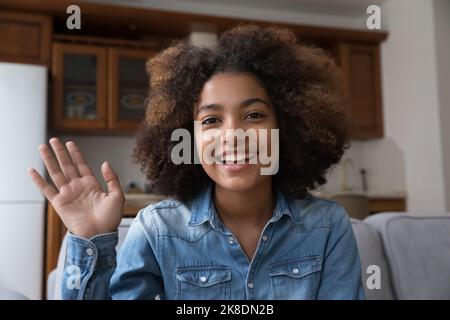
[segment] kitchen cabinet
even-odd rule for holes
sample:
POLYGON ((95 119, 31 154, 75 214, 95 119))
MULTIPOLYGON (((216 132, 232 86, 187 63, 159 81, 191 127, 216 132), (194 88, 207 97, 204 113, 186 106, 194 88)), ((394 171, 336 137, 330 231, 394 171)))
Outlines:
POLYGON ((349 109, 351 124, 351 137, 354 139, 364 139, 379 138, 383 137, 382 92, 381 94, 380 59, 379 44, 373 43, 346 42, 342 41, 337 44, 337 60, 343 71, 348 85, 349 109))
MULTIPOLYGON (((121 102, 114 102, 121 93, 116 94, 109 73, 114 72, 109 65, 110 54, 107 48, 113 46, 124 48, 144 48, 147 42, 158 41, 157 50, 167 46, 170 39, 180 39, 189 36, 193 25, 202 25, 219 33, 238 24, 252 21, 239 18, 169 12, 153 9, 134 8, 95 3, 83 3, 83 28, 78 33, 67 29, 66 24, 67 15, 66 11, 67 5, 64 1, 42 0, 38 1, 30 0, 16 1, 0 0, 0 7, 5 10, 0 14, 0 39, 9 39, 0 43, 0 60, 6 59, 34 61, 39 64, 50 60, 49 52, 51 40, 52 21, 57 34, 53 34, 53 41, 80 42, 90 43, 93 37, 104 37, 109 44, 100 45, 98 40, 96 44, 106 50, 106 81, 106 97, 102 107, 99 103, 96 115, 99 119, 103 107, 105 111, 105 118, 100 120, 101 126, 90 120, 85 127, 78 121, 60 122, 56 116, 52 121, 53 128, 70 133, 80 132, 109 133, 119 132, 127 128, 136 126, 135 121, 127 117, 138 117, 139 93, 125 90, 125 105, 120 106, 121 102), (10 14, 7 10, 17 10, 33 12, 33 14, 18 13, 10 14), (118 114, 115 110, 121 110, 127 114, 118 114), (130 44, 131 39, 139 44, 130 44), (136 112, 130 112, 134 107, 136 112)), ((383 125, 380 70, 380 45, 388 36, 387 32, 370 30, 353 30, 349 29, 277 23, 279 25, 292 29, 300 39, 316 44, 323 44, 331 49, 339 65, 343 68, 349 84, 350 109, 352 119, 351 138, 356 139, 368 139, 383 137, 383 125)), ((54 102, 55 109, 62 108, 62 95, 59 100, 54 102)), ((274 25, 269 21, 259 21, 258 24, 265 26, 274 25)), ((147 48, 157 48, 151 45, 147 48)))
POLYGON ((145 66, 146 60, 151 53, 143 50, 133 49, 114 48, 108 50, 108 97, 109 101, 108 108, 108 127, 114 129, 135 130, 136 126, 142 119, 145 113, 146 98, 148 89, 148 81, 145 66))
POLYGON ((407 212, 406 203, 406 198, 404 197, 393 198, 387 197, 389 198, 383 197, 370 197, 369 200, 369 210, 371 214, 382 212, 407 212))
POLYGON ((73 44, 63 44, 55 43, 53 46, 53 66, 52 70, 53 88, 53 127, 57 129, 106 129, 106 49, 101 47, 73 44))
POLYGON ((106 46, 68 43, 54 43, 53 48, 53 66, 52 70, 53 88, 53 111, 52 128, 59 132, 70 133, 80 133, 84 132, 92 134, 99 133, 132 133, 144 117, 148 83, 145 67, 146 60, 156 51, 145 49, 120 48, 106 46))
POLYGON ((49 65, 50 61, 50 53, 52 30, 52 20, 50 16, 37 14, 23 13, 8 11, 0 11, 0 61, 35 64, 49 65))

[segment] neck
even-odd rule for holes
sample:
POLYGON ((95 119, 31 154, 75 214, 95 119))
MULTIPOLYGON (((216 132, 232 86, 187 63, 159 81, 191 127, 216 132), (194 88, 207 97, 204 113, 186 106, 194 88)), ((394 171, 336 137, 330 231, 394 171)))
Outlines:
POLYGON ((274 197, 272 188, 271 179, 267 179, 267 181, 260 184, 256 187, 244 192, 240 191, 233 191, 222 188, 216 184, 214 190, 214 202, 219 215, 222 220, 225 224, 230 223, 249 224, 257 226, 264 225, 272 216, 274 208, 274 197))

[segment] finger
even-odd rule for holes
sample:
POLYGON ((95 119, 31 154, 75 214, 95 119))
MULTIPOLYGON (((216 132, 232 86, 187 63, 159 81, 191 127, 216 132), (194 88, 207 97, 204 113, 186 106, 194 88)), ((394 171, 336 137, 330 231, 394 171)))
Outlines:
POLYGON ((47 199, 51 202, 52 200, 58 193, 55 188, 48 183, 47 182, 34 168, 29 168, 27 171, 30 176, 35 184, 36 184, 43 193, 47 199))
POLYGON ((77 168, 80 175, 83 176, 89 175, 93 175, 91 170, 88 165, 81 152, 78 148, 74 142, 70 141, 66 143, 66 144, 74 163, 77 168))
POLYGON ((117 174, 115 173, 111 167, 108 162, 104 161, 101 167, 102 174, 104 178, 107 183, 108 191, 110 193, 116 193, 122 195, 124 195, 123 194, 117 174))
POLYGON ((52 147, 62 170, 67 179, 70 180, 79 177, 78 171, 77 170, 74 166, 71 158, 65 147, 63 145, 57 138, 53 138, 49 140, 52 147))
POLYGON ((61 170, 57 161, 51 153, 49 147, 45 144, 43 144, 39 146, 39 150, 42 158, 51 178, 57 188, 60 189, 63 185, 67 184, 67 181, 65 176, 61 170))

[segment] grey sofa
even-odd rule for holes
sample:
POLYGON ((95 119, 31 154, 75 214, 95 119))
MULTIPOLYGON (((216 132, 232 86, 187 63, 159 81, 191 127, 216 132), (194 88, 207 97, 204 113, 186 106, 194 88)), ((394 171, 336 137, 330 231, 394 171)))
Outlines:
MULTIPOLYGON (((371 300, 388 299, 450 299, 450 213, 439 216, 413 216, 406 213, 380 213, 369 217, 362 221, 351 219, 361 259, 362 269, 362 276, 367 298, 371 300)), ((61 299, 60 292, 62 273, 65 257, 65 242, 63 242, 57 267, 48 278, 48 299, 61 299)), ((132 219, 123 219, 119 232, 119 248, 124 239, 132 219)))
POLYGON ((361 259, 366 295, 368 299, 450 299, 450 213, 437 216, 420 216, 401 213, 383 213, 370 216, 362 221, 352 220, 353 227, 357 242, 361 259), (369 289, 366 283, 371 274, 367 268, 372 265, 379 266, 381 278, 381 288, 369 289))
POLYGON ((0 287, 0 300, 27 300, 29 299, 20 293, 11 289, 0 287))

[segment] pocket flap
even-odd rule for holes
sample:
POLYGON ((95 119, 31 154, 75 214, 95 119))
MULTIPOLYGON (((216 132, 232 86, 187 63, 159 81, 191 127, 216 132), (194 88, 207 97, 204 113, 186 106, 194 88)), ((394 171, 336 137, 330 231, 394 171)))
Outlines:
POLYGON ((282 261, 269 265, 269 272, 270 276, 274 276, 283 275, 295 278, 300 278, 305 276, 311 273, 316 272, 321 270, 321 260, 320 256, 309 256, 307 257, 299 258, 282 261))
POLYGON ((184 267, 176 269, 176 275, 178 280, 202 287, 208 287, 214 285, 218 283, 227 281, 231 280, 231 271, 229 267, 221 266, 204 266, 200 267, 184 267))

